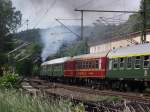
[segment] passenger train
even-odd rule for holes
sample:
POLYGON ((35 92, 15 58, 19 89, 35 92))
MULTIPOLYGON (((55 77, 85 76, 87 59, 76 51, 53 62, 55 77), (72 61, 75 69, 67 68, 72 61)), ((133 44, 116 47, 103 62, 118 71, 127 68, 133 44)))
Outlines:
POLYGON ((88 54, 77 56, 69 57, 65 57, 48 61, 42 63, 41 68, 41 72, 40 77, 43 77, 50 80, 55 80, 64 82, 68 82, 71 84, 76 84, 89 85, 93 87, 106 88, 125 90, 129 89, 130 90, 138 90, 142 91, 150 87, 150 43, 144 43, 146 44, 142 44, 130 46, 127 47, 114 49, 107 52, 103 52, 95 54, 88 54))

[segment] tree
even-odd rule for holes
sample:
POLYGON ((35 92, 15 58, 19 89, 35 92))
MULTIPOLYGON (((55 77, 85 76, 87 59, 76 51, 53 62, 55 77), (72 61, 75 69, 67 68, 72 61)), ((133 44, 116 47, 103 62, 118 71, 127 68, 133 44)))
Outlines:
MULTIPOLYGON (((143 13, 138 12, 140 13, 136 14, 132 14, 129 18, 127 22, 128 23, 130 23, 132 27, 131 31, 141 31, 142 26, 143 22, 143 13)), ((140 10, 138 11, 144 12, 145 11, 146 17, 146 28, 150 28, 150 10, 149 12, 150 8, 150 0, 145 0, 146 9, 144 10, 144 2, 143 4, 144 0, 141 0, 140 6, 140 10)))
POLYGON ((12 42, 11 40, 12 36, 11 34, 15 32, 18 27, 21 23, 21 19, 22 15, 21 15, 20 11, 16 11, 16 9, 12 6, 12 2, 9 0, 0 0, 0 74, 4 73, 3 72, 2 67, 6 61, 6 53, 8 53, 12 48, 12 42))
POLYGON ((18 51, 20 53, 14 55, 22 54, 20 55, 15 59, 16 71, 19 75, 25 76, 36 75, 40 73, 41 57, 41 52, 42 48, 39 44, 35 43, 31 43, 31 44, 25 47, 25 48, 18 51))
MULTIPOLYGON (((145 0, 145 10, 146 18, 146 22, 147 28, 150 28, 150 0, 145 0)), ((141 0, 140 10, 143 11, 144 11, 144 0, 141 0)), ((144 15, 140 15, 142 16, 144 15)), ((142 18, 143 17, 141 17, 141 18, 142 18)))

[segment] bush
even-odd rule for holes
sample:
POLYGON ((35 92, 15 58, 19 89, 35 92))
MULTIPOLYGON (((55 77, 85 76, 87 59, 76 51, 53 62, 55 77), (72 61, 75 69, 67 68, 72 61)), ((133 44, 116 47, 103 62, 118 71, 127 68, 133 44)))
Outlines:
POLYGON ((7 72, 6 71, 2 77, 0 77, 0 87, 3 88, 15 88, 21 86, 19 84, 20 78, 18 74, 7 72))

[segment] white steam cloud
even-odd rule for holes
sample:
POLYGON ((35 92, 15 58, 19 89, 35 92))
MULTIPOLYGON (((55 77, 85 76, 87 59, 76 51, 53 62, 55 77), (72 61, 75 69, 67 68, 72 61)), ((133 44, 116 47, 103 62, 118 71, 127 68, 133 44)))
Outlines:
POLYGON ((43 48, 41 56, 43 61, 44 61, 48 58, 47 57, 56 53, 64 42, 67 43, 69 43, 75 40, 77 37, 72 34, 66 30, 65 29, 61 29, 63 28, 58 26, 56 27, 51 28, 44 30, 43 30, 40 32, 42 41, 44 46, 44 48, 43 48))

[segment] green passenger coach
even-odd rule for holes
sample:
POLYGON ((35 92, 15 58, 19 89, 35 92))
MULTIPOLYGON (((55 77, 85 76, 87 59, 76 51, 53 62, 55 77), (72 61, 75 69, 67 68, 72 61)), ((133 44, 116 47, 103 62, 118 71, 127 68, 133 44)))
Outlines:
POLYGON ((64 75, 64 62, 70 59, 70 57, 66 57, 62 58, 56 59, 50 61, 44 62, 41 66, 42 70, 41 68, 41 74, 39 75, 44 76, 59 77, 63 77, 64 75))
POLYGON ((146 81, 150 81, 150 45, 148 42, 147 44, 135 45, 129 47, 116 49, 112 50, 108 55, 109 61, 107 69, 107 77, 112 79, 129 80, 133 79, 131 80, 146 81))

